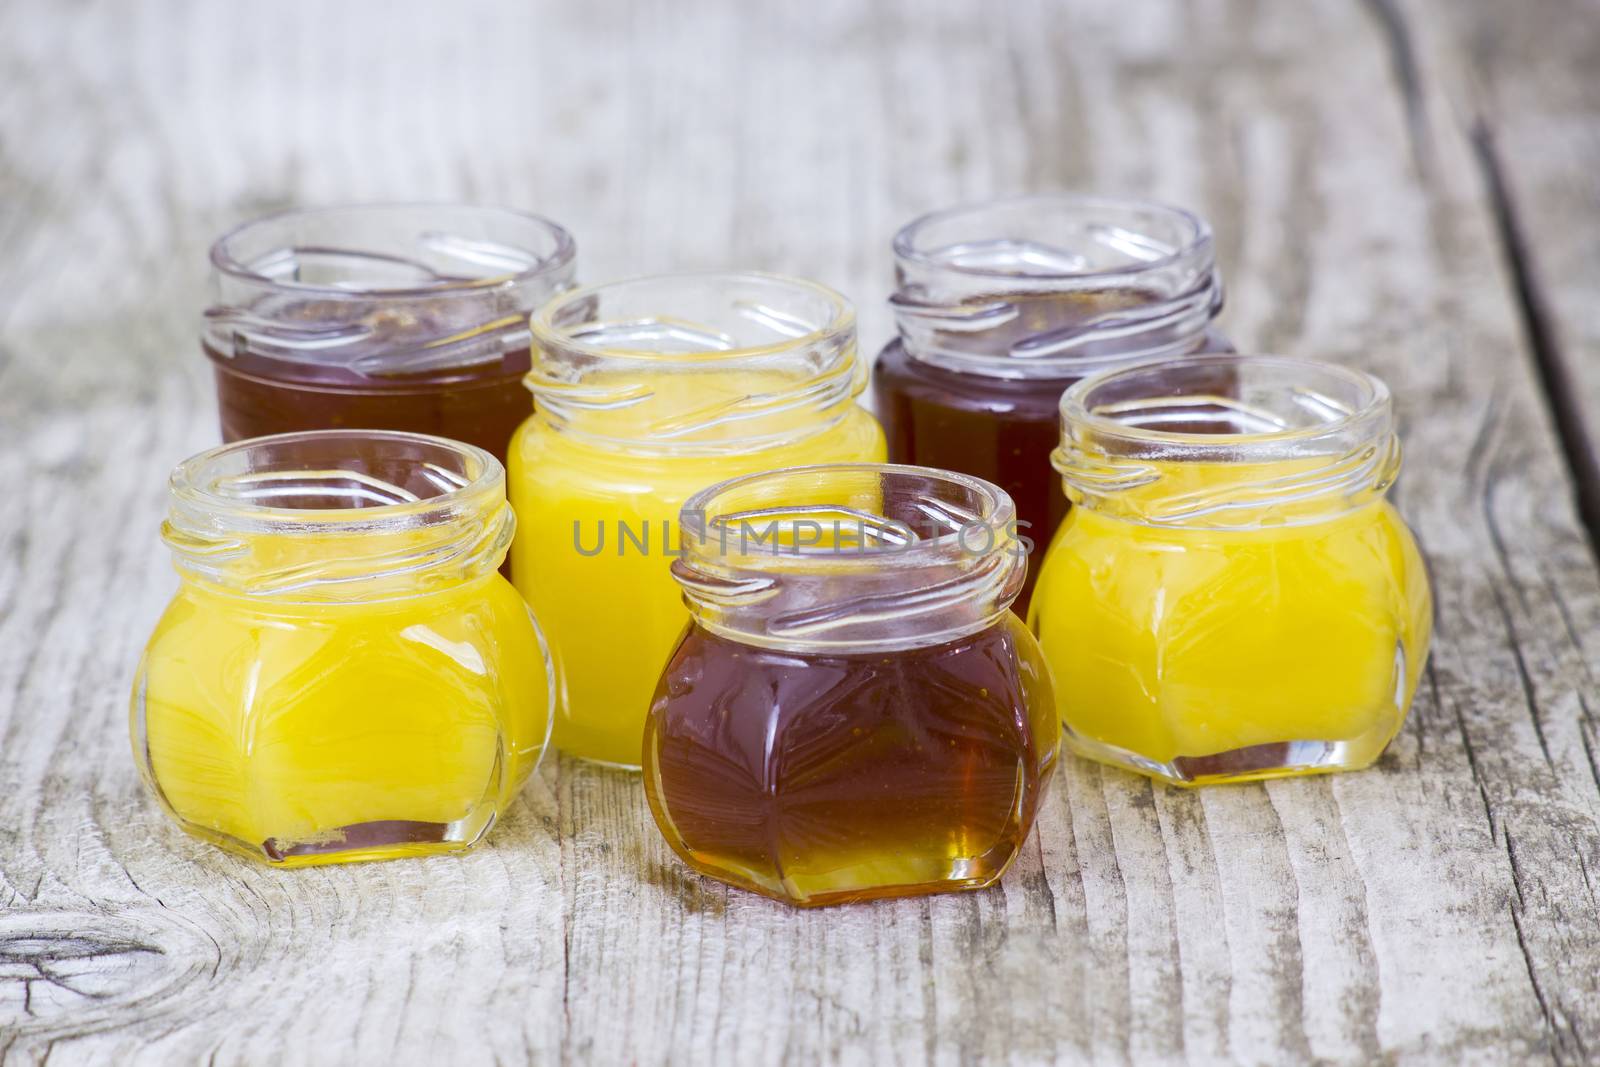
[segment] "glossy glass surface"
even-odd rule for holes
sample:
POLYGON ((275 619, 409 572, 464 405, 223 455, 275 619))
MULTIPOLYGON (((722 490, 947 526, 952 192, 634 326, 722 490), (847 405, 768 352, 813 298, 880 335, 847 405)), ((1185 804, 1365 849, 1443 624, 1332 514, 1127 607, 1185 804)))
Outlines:
POLYGON ((988 885, 1003 873, 1033 822, 1058 732, 1043 661, 1021 621, 1013 616, 982 632, 950 643, 891 654, 820 654, 756 648, 692 627, 679 646, 662 677, 646 733, 646 789, 658 822, 678 853, 700 872, 797 903, 818 904, 988 885))
POLYGON ((291 431, 336 428, 373 428, 434 434, 473 444, 504 460, 509 439, 528 412, 527 396, 520 383, 530 364, 527 317, 545 298, 572 285, 575 248, 564 230, 545 220, 511 211, 452 205, 380 205, 294 212, 249 223, 222 238, 212 250, 216 303, 207 311, 202 346, 214 366, 223 438, 228 441, 291 431))
POLYGON ((1055 673, 1069 746, 1085 755, 1186 785, 1367 767, 1377 758, 1402 724, 1428 651, 1432 609, 1425 570, 1413 538, 1384 494, 1400 465, 1386 390, 1373 379, 1324 365, 1269 357, 1218 357, 1152 366, 1084 381, 1063 399, 1063 441, 1057 460, 1075 505, 1050 548, 1029 617, 1055 673), (1232 368, 1232 390, 1219 396, 1205 384, 1220 358, 1232 368))
POLYGON ((688 620, 670 572, 679 510, 692 493, 729 476, 804 463, 883 459, 885 442, 877 422, 852 400, 865 385, 856 357, 853 314, 841 297, 809 283, 760 275, 689 274, 625 282, 573 292, 540 312, 534 321, 539 344, 531 380, 536 411, 517 433, 510 457, 511 496, 522 530, 511 551, 515 581, 548 629, 563 686, 554 736, 558 748, 583 758, 637 768, 643 728, 655 682, 688 620))
POLYGON ((1056 762, 1060 733, 1048 673, 1034 638, 1008 607, 1020 584, 1026 556, 1005 532, 1012 506, 993 486, 924 468, 860 465, 778 471, 731 481, 696 495, 685 509, 684 559, 673 566, 694 618, 657 686, 645 734, 645 788, 658 824, 679 857, 704 874, 801 906, 979 888, 1000 878, 1027 836, 1056 762))
POLYGON ((256 440, 202 454, 175 471, 172 509, 165 530, 183 581, 147 645, 133 693, 131 720, 134 754, 149 785, 171 816, 189 833, 256 860, 291 866, 426 854, 469 847, 485 833, 533 769, 547 744, 553 683, 542 637, 520 596, 496 571, 513 528, 499 465, 488 454, 456 443, 410 435, 317 433, 256 440))

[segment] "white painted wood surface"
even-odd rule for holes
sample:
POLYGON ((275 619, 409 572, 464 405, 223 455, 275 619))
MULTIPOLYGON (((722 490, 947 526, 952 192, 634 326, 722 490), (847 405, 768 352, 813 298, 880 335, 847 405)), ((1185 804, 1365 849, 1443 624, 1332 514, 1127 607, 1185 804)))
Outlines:
MULTIPOLYGON (((1541 384, 1483 155, 1470 140, 1498 18, 1595 17, 1592 2, 1455 5, 1449 1, 998 0, 653 0, 458 4, 9 3, 0 3, 0 482, 10 494, 0 514, 0 1063, 505 1063, 1582 1062, 1600 1057, 1600 695, 1600 580, 1541 384), (1317 355, 1380 371, 1399 395, 1408 453, 1400 500, 1430 559, 1440 615, 1432 663, 1406 730, 1371 773, 1184 793, 1078 761, 1065 766, 1027 851, 1001 886, 983 893, 801 912, 690 875, 655 834, 635 778, 550 760, 483 849, 459 858, 292 872, 262 870, 183 838, 141 793, 125 740, 125 691, 142 642, 175 582, 156 534, 168 467, 216 438, 210 385, 195 340, 208 241, 225 226, 273 207, 366 199, 463 198, 525 206, 571 225, 586 279, 685 265, 755 266, 813 276, 855 296, 869 348, 887 338, 888 238, 911 215, 959 198, 1057 187, 1145 193, 1197 206, 1214 220, 1231 292, 1223 323, 1242 347, 1317 355)), ((1551 181, 1579 183, 1556 131, 1506 137, 1551 181)), ((1594 246, 1597 216, 1543 204, 1539 223, 1594 246)), ((1552 58, 1583 91, 1597 75, 1576 47, 1552 58)), ((1512 48, 1491 53, 1501 86, 1539 56, 1512 48)), ((1563 306, 1588 307, 1559 267, 1543 280, 1563 306)))

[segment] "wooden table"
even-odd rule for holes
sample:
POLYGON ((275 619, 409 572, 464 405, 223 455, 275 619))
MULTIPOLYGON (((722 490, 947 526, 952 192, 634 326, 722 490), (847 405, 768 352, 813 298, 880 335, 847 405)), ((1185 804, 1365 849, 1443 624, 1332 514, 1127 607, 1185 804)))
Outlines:
POLYGON ((573 1063, 1582 1062, 1600 1059, 1600 592, 1593 542, 1600 525, 1600 5, 1593 0, 1101 0, 647 0, 481 4, 10 3, 0 4, 0 482, 12 498, 0 513, 0 1059, 7 1063, 573 1063), (888 337, 889 236, 913 214, 960 199, 1045 188, 1138 192, 1198 207, 1213 220, 1230 289, 1223 325, 1244 348, 1314 355, 1380 372, 1398 395, 1408 459, 1398 499, 1428 555, 1439 608, 1432 660, 1406 729, 1373 772, 1186 793, 1069 760, 1024 855, 1001 885, 983 893, 801 912, 692 876, 657 837, 636 778, 550 758, 485 846, 461 858, 286 872, 256 868, 180 836, 141 792, 125 741, 126 691, 143 641, 175 582, 157 534, 169 466, 215 440, 213 396, 196 340, 209 240, 233 222, 282 206, 369 199, 459 198, 532 207, 571 225, 586 279, 686 266, 754 266, 816 277, 855 296, 869 349, 888 337))

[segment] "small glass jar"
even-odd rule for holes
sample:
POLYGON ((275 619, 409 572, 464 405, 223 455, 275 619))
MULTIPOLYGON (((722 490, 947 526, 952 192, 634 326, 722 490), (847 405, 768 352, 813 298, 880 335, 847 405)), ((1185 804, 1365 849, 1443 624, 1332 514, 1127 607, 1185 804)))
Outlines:
POLYGON ((962 206, 927 215, 910 223, 893 239, 898 289, 891 299, 900 332, 877 359, 873 378, 877 409, 887 434, 890 460, 960 471, 995 482, 1015 500, 1022 535, 1032 544, 1032 569, 1017 602, 1017 612, 1025 613, 1042 554, 1068 507, 1047 461, 1058 436, 1058 403, 1063 390, 1088 373, 1153 358, 1230 348, 1210 326, 1223 301, 1210 228, 1202 218, 1180 209, 1133 199, 1037 194, 962 206))
POLYGON ((645 792, 662 833, 685 863, 714 878, 802 906, 983 887, 1000 878, 1028 834, 1057 760, 1061 730, 1039 646, 1010 607, 1027 568, 1027 550, 1011 533, 1012 499, 986 481, 923 467, 839 464, 776 470, 709 486, 682 507, 682 555, 671 567, 693 619, 659 680, 645 733, 645 792))
POLYGON ((671 567, 693 618, 657 685, 644 738, 645 788, 656 821, 677 855, 702 874, 802 906, 983 887, 1000 878, 1026 838, 1057 760, 1060 732, 1047 669, 1034 639, 1010 608, 1027 568, 1027 552, 1012 534, 1013 502, 994 485, 968 476, 910 466, 854 464, 798 467, 729 480, 694 495, 681 512, 682 555, 671 567))
POLYGON ((547 745, 555 685, 543 637, 521 597, 497 571, 515 527, 500 463, 482 449, 435 437, 379 431, 317 431, 249 440, 196 455, 174 470, 165 536, 182 582, 148 644, 132 693, 131 726, 134 756, 154 796, 185 831, 244 856, 285 867, 464 850, 482 837, 532 771, 547 745))
POLYGON ((564 689, 554 733, 556 746, 575 756, 630 768, 639 766, 641 732, 655 681, 687 620, 669 569, 678 510, 693 492, 729 476, 810 462, 883 460, 885 441, 876 421, 854 402, 866 383, 858 356, 853 308, 839 294, 813 283, 764 274, 707 272, 641 278, 571 291, 541 308, 533 317, 534 365, 527 379, 535 410, 516 435, 510 457, 511 498, 522 524, 512 555, 514 580, 548 628, 564 689))
POLYGON ((283 432, 335 428, 367 428, 431 433, 474 444, 504 461, 508 440, 527 413, 521 378, 529 370, 528 314, 544 300, 573 284, 575 246, 567 231, 545 219, 508 210, 460 205, 378 205, 293 211, 247 223, 222 237, 211 250, 215 304, 206 311, 201 345, 214 366, 223 439, 229 441, 283 432))
POLYGON ((1372 376, 1322 363, 1281 357, 1220 355, 1174 360, 1103 373, 1072 386, 1061 400, 1061 441, 1053 459, 1073 506, 1047 556, 1029 618, 1053 669, 1070 748, 1083 755, 1184 785, 1357 769, 1372 764, 1401 727, 1428 652, 1432 610, 1426 573, 1414 540, 1385 494, 1401 467, 1389 390, 1372 376))

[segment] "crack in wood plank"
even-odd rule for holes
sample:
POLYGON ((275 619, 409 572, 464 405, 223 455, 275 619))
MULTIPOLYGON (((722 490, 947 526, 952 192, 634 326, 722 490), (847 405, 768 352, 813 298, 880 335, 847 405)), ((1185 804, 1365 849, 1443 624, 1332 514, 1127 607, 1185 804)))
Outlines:
POLYGON ((1487 190, 1500 244, 1513 278, 1518 309, 1542 391, 1573 478, 1578 509, 1592 550, 1600 554, 1600 457, 1579 403, 1585 394, 1576 385, 1559 342, 1518 208, 1510 193, 1490 122, 1481 114, 1472 121, 1471 140, 1487 190))

